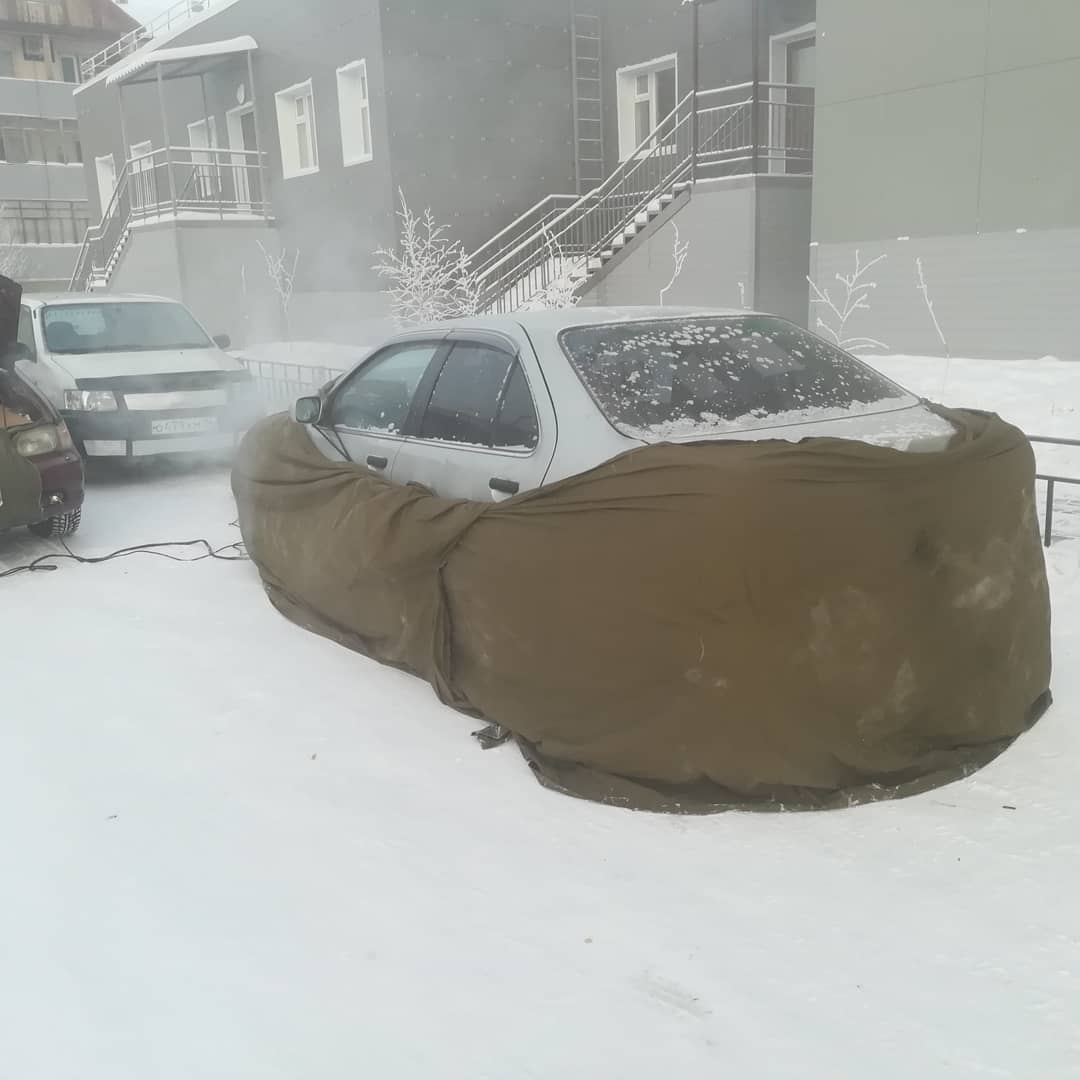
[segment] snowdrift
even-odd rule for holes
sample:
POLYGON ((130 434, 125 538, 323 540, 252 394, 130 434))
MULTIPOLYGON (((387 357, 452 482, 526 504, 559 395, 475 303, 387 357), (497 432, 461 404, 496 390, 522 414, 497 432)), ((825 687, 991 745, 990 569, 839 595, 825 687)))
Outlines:
POLYGON ((923 456, 841 440, 663 445, 636 450, 583 475, 492 505, 437 498, 419 488, 390 485, 360 467, 326 461, 288 416, 270 417, 248 433, 236 461, 232 480, 245 542, 276 608, 299 624, 387 664, 406 668, 429 681, 443 701, 512 732, 541 782, 566 793, 634 808, 681 812, 825 808, 908 794, 964 776, 991 760, 1041 715, 1050 699, 1050 597, 1035 516, 1033 453, 1023 434, 994 415, 940 410, 960 431, 947 452, 923 456))

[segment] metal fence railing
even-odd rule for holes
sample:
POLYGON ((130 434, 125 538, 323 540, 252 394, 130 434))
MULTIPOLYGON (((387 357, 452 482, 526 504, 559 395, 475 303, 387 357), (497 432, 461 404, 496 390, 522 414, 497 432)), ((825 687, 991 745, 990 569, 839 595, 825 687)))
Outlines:
POLYGON ((297 398, 316 393, 323 386, 342 375, 342 370, 321 366, 262 360, 240 357, 241 361, 254 378, 262 402, 270 409, 279 410, 289 409, 297 398))
MULTIPOLYGON (((240 358, 257 383, 260 398, 268 408, 286 410, 300 397, 314 393, 343 374, 344 369, 322 366, 240 358)), ((1046 548, 1051 546, 1055 507, 1056 488, 1058 484, 1080 486, 1080 476, 1069 477, 1050 473, 1037 472, 1036 479, 1046 484, 1046 498, 1043 522, 1043 541, 1046 548)), ((1032 444, 1051 445, 1080 448, 1080 440, 1045 436, 1027 436, 1032 444)))
POLYGON ((88 80, 134 52, 152 39, 168 32, 192 20, 213 6, 221 7, 223 0, 178 0, 164 11, 145 23, 126 33, 94 55, 81 61, 82 80, 88 80))
MULTIPOLYGON (((1056 488, 1058 484, 1080 486, 1080 477, 1070 477, 1047 473, 1037 473, 1036 479, 1046 483, 1046 498, 1043 528, 1043 541, 1046 548, 1051 547, 1054 516, 1056 488)), ((1080 440, 1045 436, 1028 436, 1029 441, 1034 444, 1062 446, 1076 448, 1080 448, 1080 440)))

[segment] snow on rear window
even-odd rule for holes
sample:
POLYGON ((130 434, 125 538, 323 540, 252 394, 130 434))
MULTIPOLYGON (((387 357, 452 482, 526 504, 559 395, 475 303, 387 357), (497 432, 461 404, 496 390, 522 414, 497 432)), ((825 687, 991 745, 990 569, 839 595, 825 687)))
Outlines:
POLYGON ((585 326, 564 331, 559 340, 564 352, 610 422, 625 433, 644 438, 684 437, 775 424, 781 419, 789 423, 876 411, 906 397, 906 393, 848 354, 789 322, 770 317, 737 316, 729 318, 703 317, 585 326))

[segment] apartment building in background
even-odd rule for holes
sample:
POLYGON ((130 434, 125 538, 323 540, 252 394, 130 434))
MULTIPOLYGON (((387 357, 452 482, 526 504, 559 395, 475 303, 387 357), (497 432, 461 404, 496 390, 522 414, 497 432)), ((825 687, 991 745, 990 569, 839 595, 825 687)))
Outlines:
POLYGON ((283 252, 296 275, 287 328, 293 337, 355 341, 359 324, 387 316, 385 284, 373 270, 377 249, 396 243, 399 191, 418 212, 428 207, 464 246, 485 283, 485 306, 494 311, 528 299, 560 268, 572 267, 585 303, 655 302, 670 273, 672 224, 693 244, 682 277, 667 294, 668 303, 759 305, 805 321, 812 180, 814 0, 713 0, 694 6, 671 0, 382 0, 216 0, 189 22, 113 48, 92 59, 76 95, 89 189, 105 217, 91 231, 73 282, 76 289, 150 289, 183 298, 207 323, 239 340, 285 332, 266 317, 275 307, 262 252, 283 252))
POLYGON ((18 278, 29 291, 67 287, 85 231, 98 213, 90 211, 73 95, 84 61, 138 24, 111 0, 0 0, 0 269, 18 278))

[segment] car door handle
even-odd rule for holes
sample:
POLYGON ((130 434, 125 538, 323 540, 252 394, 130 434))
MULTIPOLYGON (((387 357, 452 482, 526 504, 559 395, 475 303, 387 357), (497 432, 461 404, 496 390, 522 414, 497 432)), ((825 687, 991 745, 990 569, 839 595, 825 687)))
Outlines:
POLYGON ((512 496, 519 492, 520 486, 518 482, 497 477, 494 477, 489 480, 489 486, 492 491, 512 496))
POLYGON ((385 456, 368 455, 366 459, 368 466, 376 470, 384 470, 388 464, 388 460, 385 456))

